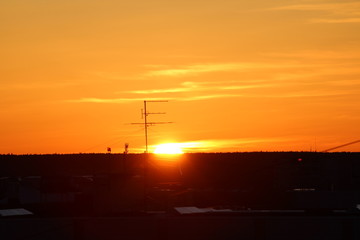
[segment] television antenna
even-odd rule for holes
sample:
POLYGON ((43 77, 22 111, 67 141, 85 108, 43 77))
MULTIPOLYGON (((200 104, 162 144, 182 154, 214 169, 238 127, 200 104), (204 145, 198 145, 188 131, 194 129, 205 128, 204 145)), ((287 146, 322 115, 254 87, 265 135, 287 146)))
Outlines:
POLYGON ((144 122, 142 123, 130 123, 136 125, 137 124, 144 125, 145 129, 145 153, 148 153, 148 127, 151 126, 159 124, 168 124, 173 122, 149 122, 148 120, 148 116, 152 114, 167 114, 164 112, 148 112, 147 108, 147 104, 150 103, 156 103, 169 102, 166 100, 144 100, 144 107, 141 112, 142 117, 144 120, 144 122))

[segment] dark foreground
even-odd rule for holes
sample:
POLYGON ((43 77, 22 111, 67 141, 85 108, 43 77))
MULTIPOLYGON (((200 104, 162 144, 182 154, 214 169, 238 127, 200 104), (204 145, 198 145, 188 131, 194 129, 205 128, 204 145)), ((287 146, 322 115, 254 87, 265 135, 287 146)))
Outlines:
POLYGON ((172 157, 138 154, 84 154, 62 155, 0 155, 0 239, 176 239, 360 239, 360 153, 343 153, 281 152, 279 153, 237 153, 185 154, 172 157), (24 209, 32 213, 25 216, 1 216, 1 209, 24 209), (174 210, 182 207, 188 207, 211 210, 206 212, 182 214, 174 210))
POLYGON ((349 239, 360 239, 360 220, 358 216, 278 216, 265 215, 261 216, 142 216, 110 217, 42 218, 33 217, 27 218, 0 219, 1 239, 52 240, 62 239, 91 240, 139 239, 180 240, 185 239, 189 240, 230 239, 253 240, 277 239, 286 240, 295 240, 299 239, 314 240, 324 239, 328 240, 349 239))

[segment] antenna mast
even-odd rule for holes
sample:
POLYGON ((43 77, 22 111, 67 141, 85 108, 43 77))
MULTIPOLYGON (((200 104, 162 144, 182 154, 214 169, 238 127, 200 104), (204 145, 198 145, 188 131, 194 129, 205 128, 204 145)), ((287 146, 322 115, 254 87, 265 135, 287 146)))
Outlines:
POLYGON ((140 124, 144 125, 145 129, 145 153, 148 153, 148 127, 152 125, 160 124, 164 124, 173 123, 171 122, 148 122, 148 118, 147 120, 148 115, 153 114, 165 114, 165 112, 148 112, 147 108, 147 104, 149 103, 164 102, 169 102, 166 100, 144 100, 144 109, 142 112, 142 116, 144 119, 144 123, 131 123, 134 124, 140 124))

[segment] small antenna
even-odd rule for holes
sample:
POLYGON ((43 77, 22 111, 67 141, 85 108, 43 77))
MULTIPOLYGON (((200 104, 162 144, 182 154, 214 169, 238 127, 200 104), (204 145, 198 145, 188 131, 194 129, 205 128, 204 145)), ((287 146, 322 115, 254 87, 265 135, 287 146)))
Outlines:
POLYGON ((129 143, 125 143, 125 147, 124 154, 128 154, 129 143))

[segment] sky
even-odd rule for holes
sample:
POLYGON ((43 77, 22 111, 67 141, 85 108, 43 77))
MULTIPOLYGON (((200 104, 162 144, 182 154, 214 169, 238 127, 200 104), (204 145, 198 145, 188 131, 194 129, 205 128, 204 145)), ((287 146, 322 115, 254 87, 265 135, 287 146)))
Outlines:
MULTIPOLYGON (((130 123, 143 123, 141 112, 145 100, 168 100, 168 102, 147 102, 147 112, 166 112, 166 114, 150 114, 147 119, 152 122, 173 122, 149 127, 149 147, 164 143, 180 143, 186 152, 298 151, 320 151, 360 139, 360 1, 304 0, 130 0, 55 0, 9 1, 1 0, 0 5, 0 154, 26 154, 106 152, 107 147, 111 147, 113 152, 123 152, 125 143, 129 143, 129 152, 143 152, 145 148, 144 125, 130 123)), ((337 151, 360 151, 360 143, 341 148, 337 151)))

